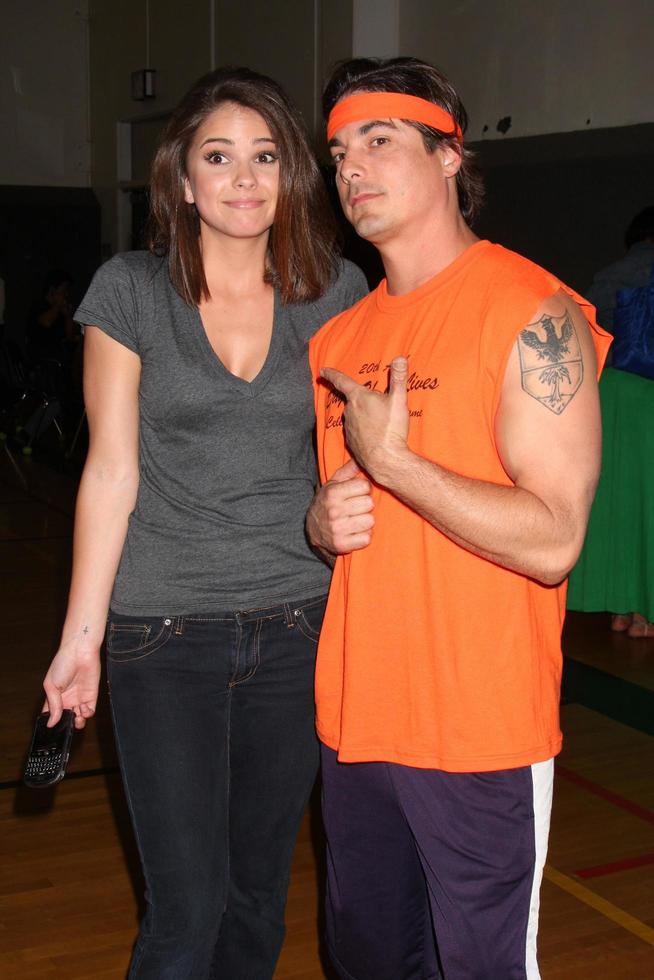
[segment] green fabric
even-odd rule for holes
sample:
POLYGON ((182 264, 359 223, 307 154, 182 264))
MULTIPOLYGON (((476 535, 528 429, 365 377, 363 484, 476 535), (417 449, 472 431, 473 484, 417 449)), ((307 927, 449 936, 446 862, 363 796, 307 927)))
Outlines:
POLYGON ((608 611, 616 613, 638 612, 654 622, 654 382, 636 375, 609 368, 604 371, 600 384, 603 437, 602 469, 584 546, 578 562, 570 575, 567 604, 570 609, 589 612, 608 611))

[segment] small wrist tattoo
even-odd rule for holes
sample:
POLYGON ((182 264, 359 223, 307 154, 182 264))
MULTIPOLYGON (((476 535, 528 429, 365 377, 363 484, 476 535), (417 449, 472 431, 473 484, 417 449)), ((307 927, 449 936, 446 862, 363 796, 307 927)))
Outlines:
POLYGON ((88 634, 89 630, 89 628, 86 624, 81 631, 85 634, 88 634))

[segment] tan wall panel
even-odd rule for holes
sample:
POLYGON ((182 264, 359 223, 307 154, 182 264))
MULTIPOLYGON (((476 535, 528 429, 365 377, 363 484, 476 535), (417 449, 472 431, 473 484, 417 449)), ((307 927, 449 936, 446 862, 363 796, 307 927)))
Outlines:
POLYGON ((184 4, 176 0, 150 0, 150 13, 151 19, 150 36, 152 68, 157 68, 158 104, 171 108, 195 80, 210 69, 211 44, 209 35, 210 9, 209 0, 185 0, 184 4))
POLYGON ((652 68, 652 39, 654 35, 654 10, 651 0, 581 0, 572 4, 567 0, 521 0, 520 4, 499 0, 471 0, 456 4, 427 0, 402 0, 400 11, 400 52, 433 61, 452 79, 463 98, 471 120, 469 137, 474 140, 503 138, 496 125, 500 119, 511 117, 507 136, 523 136, 643 123, 654 121, 654 72, 652 68))
POLYGON ((275 78, 285 89, 301 111, 309 128, 313 127, 315 86, 314 79, 314 18, 315 6, 312 0, 275 0, 265 3, 237 5, 227 0, 216 0, 216 55, 218 64, 243 65, 275 78))
POLYGON ((353 0, 327 0, 321 4, 319 61, 317 73, 319 81, 317 97, 318 105, 316 141, 321 156, 327 156, 325 133, 320 103, 322 91, 326 79, 337 62, 352 57, 353 21, 353 0))
POLYGON ((0 127, 2 146, 0 157, 0 184, 12 185, 89 187, 90 179, 87 89, 88 67, 87 0, 61 0, 54 4, 46 0, 3 0, 1 10, 0 47, 0 127))
POLYGON ((182 5, 171 0, 151 0, 149 7, 149 66, 145 0, 90 0, 91 117, 92 147, 92 184, 102 204, 103 222, 103 240, 113 252, 118 246, 117 217, 117 201, 119 194, 117 183, 116 125, 118 121, 144 121, 134 140, 136 148, 134 178, 140 181, 147 179, 148 159, 161 122, 151 122, 152 115, 166 116, 195 78, 210 69, 209 0, 188 0, 182 5), (138 102, 131 99, 131 73, 146 67, 156 69, 156 98, 138 102))

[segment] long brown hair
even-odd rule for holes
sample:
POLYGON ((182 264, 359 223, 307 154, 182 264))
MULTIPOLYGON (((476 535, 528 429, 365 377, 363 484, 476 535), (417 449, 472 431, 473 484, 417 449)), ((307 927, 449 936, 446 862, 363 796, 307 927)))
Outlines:
POLYGON ((186 203, 184 193, 187 155, 195 133, 206 117, 222 104, 229 102, 258 112, 269 126, 280 156, 279 192, 274 220, 269 240, 265 281, 279 288, 284 303, 314 300, 324 293, 334 276, 337 263, 338 230, 321 174, 311 149, 299 112, 274 80, 245 68, 218 68, 200 78, 180 101, 164 131, 152 164, 150 188, 150 211, 147 234, 148 248, 155 254, 167 257, 171 281, 182 298, 192 307, 210 297, 200 249, 200 222, 195 205, 186 203))
MULTIPOLYGON (((436 67, 412 57, 399 57, 388 60, 361 58, 338 63, 326 84, 323 96, 323 112, 326 119, 335 104, 346 96, 359 92, 399 92, 422 98, 446 109, 465 133, 468 121, 466 110, 454 87, 436 67)), ((484 198, 484 184, 476 162, 476 155, 464 144, 458 144, 462 162, 456 177, 460 211, 466 222, 471 223, 479 212, 484 198)), ((401 120, 420 131, 427 151, 431 154, 440 144, 457 142, 455 138, 434 128, 412 120, 401 120)))

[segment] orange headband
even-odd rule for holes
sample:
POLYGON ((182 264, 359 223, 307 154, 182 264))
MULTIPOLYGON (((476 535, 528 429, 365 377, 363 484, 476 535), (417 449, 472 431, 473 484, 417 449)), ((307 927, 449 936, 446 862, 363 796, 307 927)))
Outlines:
POLYGON ((382 92, 365 92, 349 96, 336 104, 329 115, 327 126, 327 140, 331 140, 337 131, 347 124, 364 119, 395 118, 417 121, 437 129, 447 135, 451 135, 462 141, 462 131, 451 115, 441 107, 421 98, 400 93, 382 92))

